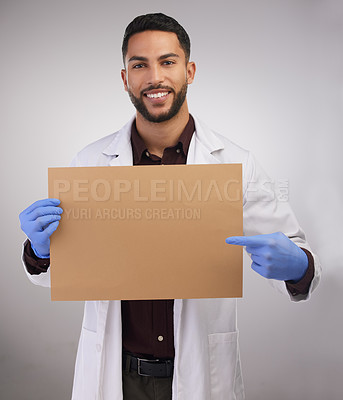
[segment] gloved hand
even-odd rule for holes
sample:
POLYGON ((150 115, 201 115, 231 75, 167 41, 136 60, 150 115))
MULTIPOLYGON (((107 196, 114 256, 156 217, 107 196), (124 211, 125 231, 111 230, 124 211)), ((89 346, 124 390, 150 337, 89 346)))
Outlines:
POLYGON ((270 279, 299 281, 304 275, 308 267, 308 261, 306 253, 290 240, 287 236, 280 232, 275 233, 251 236, 235 236, 227 238, 226 241, 229 244, 246 246, 246 251, 251 254, 252 262, 251 268, 264 277, 270 279))
POLYGON ((30 206, 20 213, 19 217, 21 225, 21 228, 30 240, 32 249, 38 258, 50 258, 50 236, 57 228, 61 217, 60 215, 64 210, 58 206, 61 200, 50 198, 47 199, 39 200, 30 205, 30 206))

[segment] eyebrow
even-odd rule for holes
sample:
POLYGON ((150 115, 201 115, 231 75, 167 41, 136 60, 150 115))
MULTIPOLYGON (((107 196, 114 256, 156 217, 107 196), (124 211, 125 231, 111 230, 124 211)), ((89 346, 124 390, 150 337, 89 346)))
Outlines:
MULTIPOLYGON (((168 54, 161 55, 158 59, 159 61, 172 57, 178 57, 179 59, 179 55, 175 53, 166 53, 168 54)), ((132 56, 128 61, 128 62, 137 61, 143 61, 147 62, 148 60, 148 58, 140 56, 132 56)))
POLYGON ((175 53, 167 53, 167 54, 160 56, 158 60, 159 60, 159 61, 164 59, 174 57, 178 57, 179 59, 179 55, 175 53))

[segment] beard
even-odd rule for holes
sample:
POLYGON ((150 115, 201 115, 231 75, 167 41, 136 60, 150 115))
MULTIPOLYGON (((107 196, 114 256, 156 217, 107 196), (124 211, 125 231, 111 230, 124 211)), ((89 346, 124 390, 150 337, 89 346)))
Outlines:
POLYGON ((155 87, 151 86, 143 91, 142 90, 139 98, 137 97, 128 89, 128 93, 132 103, 136 109, 147 121, 155 123, 159 123, 167 121, 176 116, 183 104, 186 98, 188 85, 186 82, 182 87, 179 92, 176 93, 173 89, 159 85, 155 87), (151 114, 144 103, 143 96, 145 91, 153 90, 154 89, 165 89, 174 93, 174 99, 172 104, 169 110, 156 116, 151 114))

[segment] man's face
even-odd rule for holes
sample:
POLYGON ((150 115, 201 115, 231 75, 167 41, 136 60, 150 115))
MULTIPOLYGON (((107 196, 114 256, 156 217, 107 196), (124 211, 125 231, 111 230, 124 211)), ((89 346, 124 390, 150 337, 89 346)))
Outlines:
POLYGON ((126 69, 121 72, 125 89, 129 94, 131 100, 138 112, 147 120, 151 122, 161 122, 166 121, 174 117, 185 104, 188 83, 189 84, 193 82, 195 71, 195 64, 189 62, 186 64, 185 54, 179 43, 176 33, 157 31, 146 31, 134 35, 129 39, 128 46, 128 50, 125 59, 125 65, 126 69))

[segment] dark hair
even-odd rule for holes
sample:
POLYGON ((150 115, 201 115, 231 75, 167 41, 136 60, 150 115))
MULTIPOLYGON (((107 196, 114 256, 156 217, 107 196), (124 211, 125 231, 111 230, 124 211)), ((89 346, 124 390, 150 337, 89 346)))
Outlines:
POLYGON ((137 33, 142 32, 149 30, 155 30, 159 31, 172 32, 176 34, 178 38, 180 44, 185 53, 186 61, 188 61, 190 56, 190 40, 188 35, 184 28, 174 19, 162 13, 153 13, 151 14, 141 15, 136 17, 127 27, 124 34, 122 46, 122 52, 124 64, 125 64, 125 57, 127 53, 128 48, 128 44, 129 38, 133 35, 137 33))

